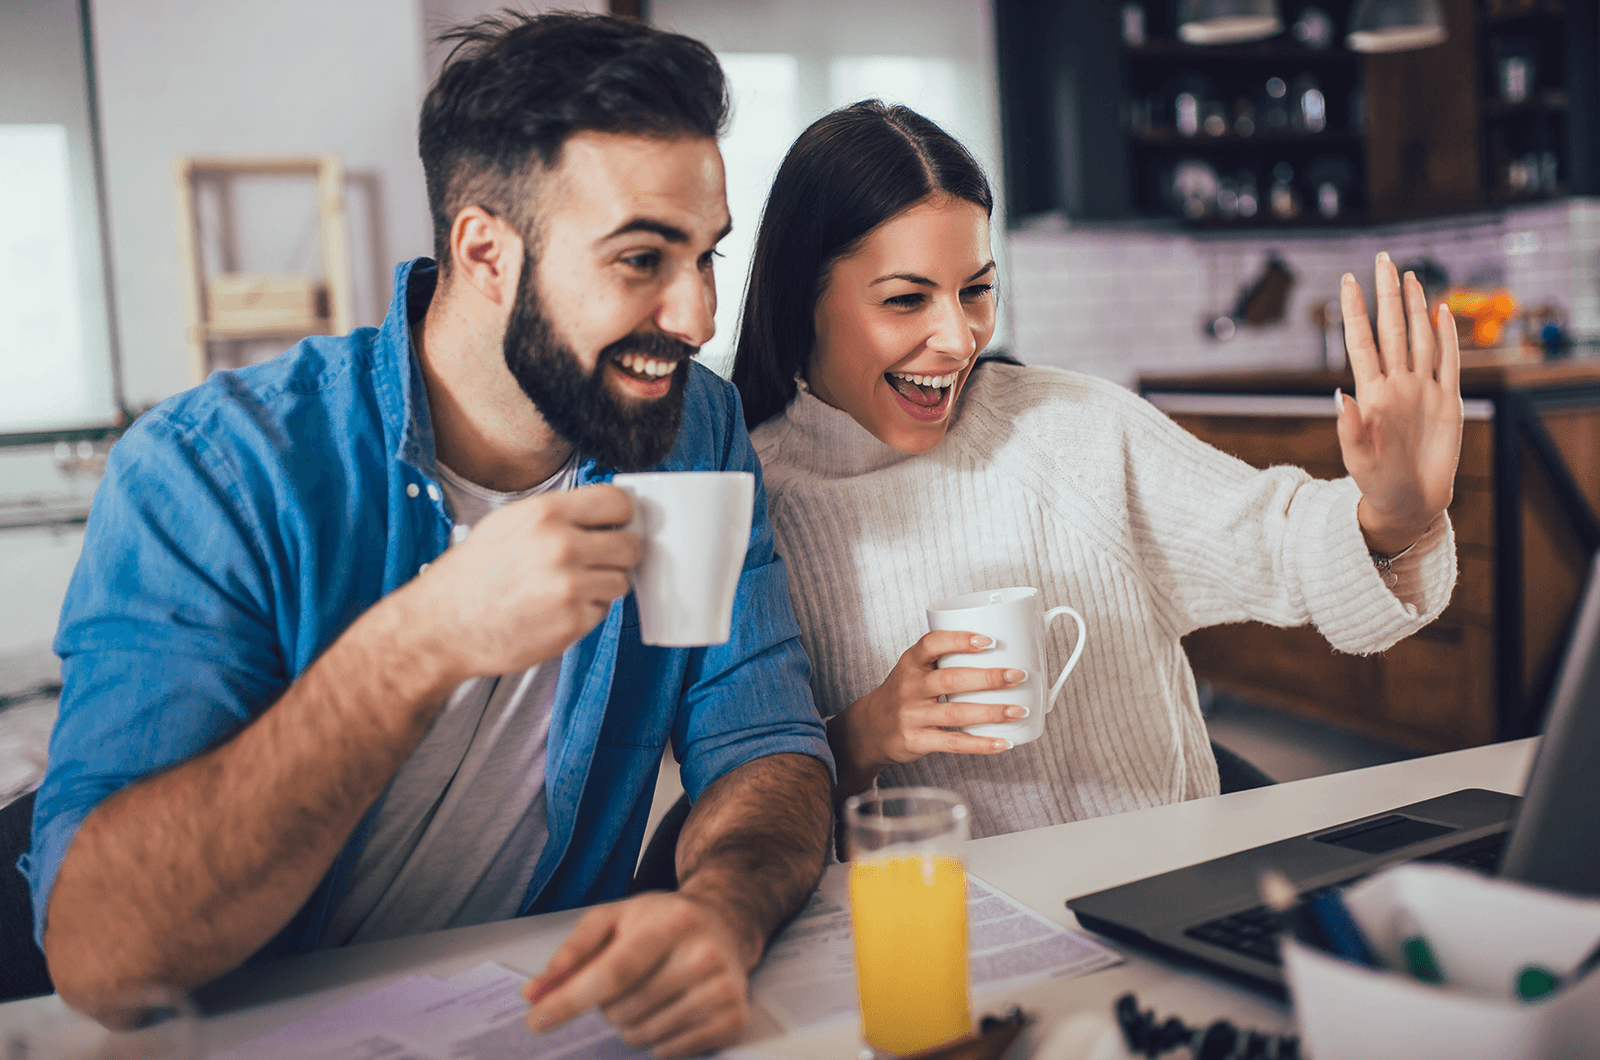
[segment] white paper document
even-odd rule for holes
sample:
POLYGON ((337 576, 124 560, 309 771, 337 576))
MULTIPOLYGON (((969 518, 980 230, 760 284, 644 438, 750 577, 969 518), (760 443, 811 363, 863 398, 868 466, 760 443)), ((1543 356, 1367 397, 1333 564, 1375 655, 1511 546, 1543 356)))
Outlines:
MULTIPOLYGON (((847 870, 842 865, 830 871, 807 905, 770 947, 752 979, 752 998, 789 1031, 855 1016, 857 1007, 853 944, 847 894, 847 870)), ((971 988, 974 996, 992 994, 1042 979, 1076 977, 1122 962, 1120 955, 1090 938, 1051 921, 969 874, 967 878, 971 988)))
MULTIPOLYGON (((551 1033, 536 1036, 523 1022, 529 1006, 520 991, 528 975, 488 961, 446 980, 426 975, 408 977, 344 1005, 213 1056, 213 1060, 648 1060, 649 1053, 627 1047, 598 1011, 592 1010, 551 1033)), ((747 1049, 718 1053, 718 1060, 774 1060, 764 1054, 747 1049)))
POLYGON ((448 979, 426 976, 408 977, 347 1004, 216 1055, 216 1060, 545 1060, 627 1060, 649 1056, 626 1046, 598 1012, 591 1012, 548 1035, 534 1035, 523 1023, 529 1006, 519 990, 529 976, 494 963, 486 963, 448 979))

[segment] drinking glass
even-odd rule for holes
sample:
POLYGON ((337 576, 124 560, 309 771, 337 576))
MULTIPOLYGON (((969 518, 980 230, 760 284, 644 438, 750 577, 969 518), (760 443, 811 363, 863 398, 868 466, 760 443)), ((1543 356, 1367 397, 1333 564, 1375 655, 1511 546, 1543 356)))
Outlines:
POLYGON ((948 1044, 971 1034, 966 893, 963 856, 969 828, 968 809, 959 796, 933 787, 887 788, 850 797, 844 807, 852 916, 863 1038, 878 1057, 899 1057, 948 1044))

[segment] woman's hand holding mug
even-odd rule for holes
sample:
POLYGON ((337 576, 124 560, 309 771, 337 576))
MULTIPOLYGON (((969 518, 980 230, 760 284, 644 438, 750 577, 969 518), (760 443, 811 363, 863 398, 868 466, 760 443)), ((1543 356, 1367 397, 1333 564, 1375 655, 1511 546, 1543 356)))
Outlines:
POLYGON ((835 794, 840 799, 867 789, 885 766, 910 762, 930 753, 994 754, 1011 748, 1011 741, 954 731, 966 726, 1007 722, 1024 718, 1028 710, 1019 703, 940 702, 942 696, 953 699, 965 694, 1011 689, 1027 677, 1024 671, 1006 667, 982 668, 967 666, 940 667, 940 660, 986 651, 993 643, 988 637, 963 631, 937 630, 925 635, 903 653, 883 684, 828 720, 829 739, 837 762, 839 781, 835 794))
POLYGON ((938 602, 926 611, 930 631, 904 652, 884 683, 828 721, 829 740, 838 766, 837 800, 867 789, 884 767, 911 762, 929 753, 996 754, 1040 737, 1045 716, 1080 657, 1087 632, 1082 616, 1068 606, 1044 610, 1037 588, 1012 587, 962 595, 938 602), (1046 690, 1045 635, 1052 620, 1065 614, 1078 625, 1071 654, 1052 685, 1046 690), (962 656, 985 652, 999 666, 981 668, 963 664, 962 656))

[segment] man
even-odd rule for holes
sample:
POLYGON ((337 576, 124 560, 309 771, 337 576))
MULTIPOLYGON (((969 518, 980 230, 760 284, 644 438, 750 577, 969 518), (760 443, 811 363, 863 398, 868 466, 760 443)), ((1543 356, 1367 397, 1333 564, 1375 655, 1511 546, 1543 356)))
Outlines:
POLYGON ((457 49, 424 103, 419 133, 439 261, 403 265, 383 328, 308 340, 268 365, 223 375, 148 412, 114 448, 57 634, 66 687, 28 857, 38 934, 62 996, 104 1014, 120 987, 155 981, 192 989, 249 959, 613 900, 627 893, 664 744, 670 737, 694 805, 677 848, 678 892, 641 895, 590 911, 529 993, 536 1031, 598 1004, 629 1043, 684 1056, 733 1042, 747 1018, 746 979, 770 934, 813 886, 825 859, 831 765, 760 492, 729 643, 695 650, 643 647, 627 576, 641 555, 627 494, 605 483, 613 469, 759 470, 731 387, 688 359, 713 333, 713 249, 729 228, 717 136, 728 107, 720 67, 703 44, 600 16, 505 16, 456 31, 457 49))

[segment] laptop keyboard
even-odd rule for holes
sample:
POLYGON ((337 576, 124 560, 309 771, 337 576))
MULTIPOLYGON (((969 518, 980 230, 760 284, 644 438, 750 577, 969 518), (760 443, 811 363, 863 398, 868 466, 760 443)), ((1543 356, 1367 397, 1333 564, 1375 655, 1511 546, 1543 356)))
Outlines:
POLYGON ((1209 921, 1185 930, 1187 936, 1275 965, 1280 963, 1277 941, 1279 926, 1277 916, 1264 905, 1209 921))
POLYGON ((1444 862, 1475 870, 1490 875, 1496 874, 1500 860, 1509 836, 1509 832, 1501 832, 1417 860, 1433 862, 1444 862))
MULTIPOLYGON (((1278 917, 1265 906, 1259 906, 1187 928, 1184 935, 1276 966, 1281 964, 1277 942, 1279 928, 1278 917)), ((1495 873, 1507 840, 1507 833, 1499 833, 1433 854, 1416 860, 1450 863, 1491 875, 1495 873)), ((1354 883, 1359 876, 1345 883, 1354 883)))

